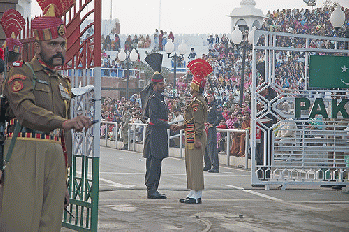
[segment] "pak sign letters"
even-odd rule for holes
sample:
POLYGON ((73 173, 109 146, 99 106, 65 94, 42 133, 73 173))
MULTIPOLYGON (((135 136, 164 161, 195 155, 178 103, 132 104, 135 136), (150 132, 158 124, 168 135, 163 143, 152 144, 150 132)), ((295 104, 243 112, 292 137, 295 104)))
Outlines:
POLYGON ((309 87, 316 88, 328 89, 339 88, 349 88, 349 56, 338 56, 316 55, 310 56, 309 69, 309 87))
MULTIPOLYGON (((349 118, 349 116, 345 108, 345 106, 349 101, 349 99, 343 99, 339 102, 337 101, 341 99, 332 99, 331 103, 331 107, 332 111, 330 117, 327 113, 323 99, 319 98, 317 98, 314 102, 309 115, 309 118, 315 118, 317 114, 318 115, 322 115, 323 118, 337 118, 339 112, 341 112, 342 117, 345 118, 349 118)), ((309 110, 310 108, 310 100, 306 98, 302 97, 304 98, 295 98, 295 118, 300 118, 302 117, 301 112, 303 110, 309 110)))

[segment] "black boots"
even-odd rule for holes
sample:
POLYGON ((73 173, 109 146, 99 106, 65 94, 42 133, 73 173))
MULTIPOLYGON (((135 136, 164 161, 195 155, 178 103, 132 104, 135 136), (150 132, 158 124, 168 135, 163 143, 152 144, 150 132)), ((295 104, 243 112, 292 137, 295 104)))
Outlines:
POLYGON ((154 191, 148 191, 147 194, 147 198, 150 199, 167 199, 166 195, 165 194, 161 194, 157 191, 153 192, 154 191))

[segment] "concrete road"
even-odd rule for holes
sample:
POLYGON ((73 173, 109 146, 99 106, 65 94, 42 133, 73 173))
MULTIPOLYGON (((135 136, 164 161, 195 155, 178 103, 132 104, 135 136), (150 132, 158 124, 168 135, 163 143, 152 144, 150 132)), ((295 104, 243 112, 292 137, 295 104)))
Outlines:
MULTIPOLYGON (((131 152, 101 147, 100 172, 99 231, 233 231, 349 231, 349 197, 348 190, 338 191, 327 188, 300 186, 291 186, 286 190, 272 189, 266 192, 263 188, 251 187, 250 172, 242 169, 225 167, 221 167, 218 174, 205 172, 205 190, 203 194, 203 203, 199 205, 188 205, 179 203, 179 199, 187 195, 184 159, 170 157, 163 161, 161 181, 159 191, 166 194, 169 199, 163 200, 152 200, 146 199, 146 189, 144 185, 145 161, 140 153, 131 152)), ((70 231, 65 228, 61 231, 70 231)))

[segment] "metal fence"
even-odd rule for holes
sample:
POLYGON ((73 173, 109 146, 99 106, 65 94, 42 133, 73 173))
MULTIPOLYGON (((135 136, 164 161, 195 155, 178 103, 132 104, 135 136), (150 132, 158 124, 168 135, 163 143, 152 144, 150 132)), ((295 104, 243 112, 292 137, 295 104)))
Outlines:
MULTIPOLYGON (((120 123, 114 122, 109 122, 102 119, 101 126, 101 139, 104 140, 101 144, 110 147, 117 148, 117 142, 122 140, 122 127, 120 123)), ((226 157, 228 167, 230 164, 230 147, 232 142, 231 138, 233 133, 245 133, 245 163, 244 168, 248 170, 248 162, 250 151, 249 140, 249 130, 235 129, 217 129, 217 132, 224 134, 226 157)), ((140 123, 129 123, 128 130, 128 150, 136 151, 136 143, 144 145, 144 141, 146 128, 148 124, 140 123)), ((179 154, 181 158, 183 157, 184 139, 184 130, 180 130, 177 134, 171 136, 170 130, 168 130, 168 144, 170 149, 170 141, 177 138, 179 145, 179 154)), ((179 122, 171 122, 168 124, 174 124, 179 122)))

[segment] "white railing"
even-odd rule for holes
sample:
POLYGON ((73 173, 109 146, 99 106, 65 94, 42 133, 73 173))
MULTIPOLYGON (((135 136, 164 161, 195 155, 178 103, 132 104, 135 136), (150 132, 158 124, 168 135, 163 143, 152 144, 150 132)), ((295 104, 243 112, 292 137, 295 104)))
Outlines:
POLYGON ((140 132, 136 130, 142 128, 142 139, 137 141, 142 143, 144 147, 145 136, 146 128, 146 126, 149 124, 141 123, 129 123, 128 132, 128 150, 131 150, 131 142, 132 144, 132 150, 135 151, 136 151, 136 143, 138 138, 137 137, 140 133, 140 132))
MULTIPOLYGON (((113 68, 103 68, 102 66, 101 71, 101 76, 104 77, 126 78, 127 69, 113 68)), ((92 68, 88 70, 82 69, 76 69, 75 71, 77 76, 82 76, 86 75, 90 76, 94 76, 94 69, 92 68)), ((129 69, 130 77, 133 78, 140 78, 140 70, 136 69, 129 69)), ((72 76, 72 71, 70 70, 68 70, 68 74, 66 74, 72 76)))
MULTIPOLYGON (((114 141, 114 148, 117 148, 117 142, 119 137, 121 137, 121 132, 122 128, 121 125, 116 122, 109 122, 102 119, 101 126, 101 139, 105 138, 105 146, 112 146, 107 143, 114 141), (109 134, 111 125, 113 128, 109 134)), ((128 150, 136 151, 136 143, 139 142, 144 145, 146 126, 149 124, 141 123, 129 123, 128 134, 128 150), (141 133, 143 137, 139 138, 140 132, 138 129, 142 127, 143 129, 141 133)), ((230 159, 231 133, 246 133, 245 140, 245 169, 248 169, 248 164, 249 138, 249 130, 235 129, 223 129, 217 128, 217 132, 227 133, 226 138, 226 145, 227 165, 230 166, 230 159)), ((179 138, 179 143, 180 157, 183 158, 183 153, 184 143, 183 145, 184 130, 180 130, 178 134, 170 136, 170 131, 168 128, 168 147, 171 139, 179 138)), ((176 121, 168 123, 171 125, 182 121, 176 121)))
MULTIPOLYGON (((101 68, 102 76, 105 77, 112 77, 121 78, 125 78, 127 74, 127 69, 113 68, 101 68)), ((136 69, 129 69, 129 76, 132 78, 139 78, 140 76, 140 70, 136 69)))
POLYGON ((223 129, 217 128, 217 132, 220 132, 227 133, 226 140, 226 146, 227 164, 229 167, 230 163, 230 143, 231 133, 244 133, 246 134, 245 139, 245 169, 248 169, 248 158, 249 140, 249 130, 247 129, 223 129))
MULTIPOLYGON (((109 146, 108 143, 109 140, 111 142, 114 141, 114 148, 117 148, 117 141, 118 135, 121 135, 121 126, 116 122, 111 122, 103 120, 101 120, 101 126, 100 133, 101 139, 105 138, 105 146, 109 146), (111 126, 112 128, 112 132, 110 135, 109 132, 111 126)), ((101 144, 102 146, 102 141, 101 144)))

